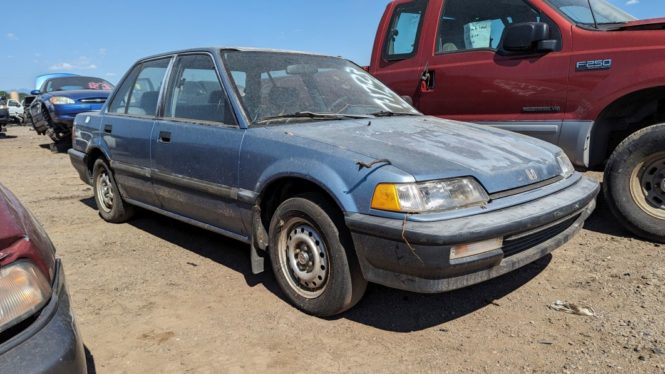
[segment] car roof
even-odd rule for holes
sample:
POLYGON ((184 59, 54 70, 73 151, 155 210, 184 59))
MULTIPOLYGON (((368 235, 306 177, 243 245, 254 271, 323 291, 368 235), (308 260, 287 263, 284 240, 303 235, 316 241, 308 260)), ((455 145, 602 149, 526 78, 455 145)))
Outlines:
POLYGON ((149 56, 139 59, 138 62, 155 59, 157 58, 171 56, 178 54, 201 52, 207 52, 213 54, 217 54, 220 50, 250 52, 262 52, 283 53, 298 54, 318 56, 328 56, 326 55, 309 52, 290 50, 273 49, 265 48, 237 47, 202 47, 200 48, 195 48, 172 51, 149 56))

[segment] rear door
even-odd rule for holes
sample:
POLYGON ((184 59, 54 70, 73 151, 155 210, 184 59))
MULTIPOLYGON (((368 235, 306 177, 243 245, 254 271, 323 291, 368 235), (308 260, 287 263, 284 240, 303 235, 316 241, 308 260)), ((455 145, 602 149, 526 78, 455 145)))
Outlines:
POLYGON ((452 119, 484 123, 538 137, 557 144, 566 104, 569 56, 562 51, 514 56, 503 56, 496 53, 505 28, 512 24, 526 22, 544 22, 550 25, 552 39, 558 39, 560 49, 565 42, 557 25, 545 15, 523 0, 444 0, 442 8, 438 10, 438 25, 423 43, 434 47, 424 67, 431 78, 427 88, 420 90, 417 102, 420 110, 424 113, 452 119))
POLYGON ((119 87, 102 118, 102 125, 103 139, 110 153, 112 168, 123 197, 141 203, 159 207, 159 202, 155 195, 150 178, 151 161, 150 156, 150 140, 157 113, 159 94, 172 58, 162 58, 155 60, 144 62, 134 67, 119 87))
POLYGON ((244 132, 238 126, 217 72, 212 56, 206 53, 181 55, 177 58, 165 97, 163 118, 156 123, 152 139, 152 175, 156 191, 162 205, 168 211, 190 219, 209 224, 233 234, 247 236, 237 210, 238 155, 244 132))

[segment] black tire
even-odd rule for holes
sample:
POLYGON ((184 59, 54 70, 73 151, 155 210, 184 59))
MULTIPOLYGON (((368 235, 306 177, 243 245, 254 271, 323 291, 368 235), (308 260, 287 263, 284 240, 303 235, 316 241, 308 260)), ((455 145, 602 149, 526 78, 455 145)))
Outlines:
POLYGON ((605 198, 611 210, 623 226, 638 236, 656 242, 665 243, 665 123, 645 128, 634 133, 624 140, 615 150, 608 161, 605 171, 603 187, 605 198))
POLYGON ((106 161, 100 158, 95 161, 93 168, 93 183, 94 197, 98 208, 99 214, 105 221, 113 223, 120 223, 125 222, 133 216, 134 212, 134 207, 126 203, 121 196, 112 172, 106 161))
POLYGON ((41 105, 42 117, 42 121, 35 121, 34 117, 31 116, 31 120, 33 127, 38 134, 42 135, 46 134, 47 130, 52 127, 50 116, 47 108, 43 105, 41 105))
POLYGON ((283 201, 276 210, 271 220, 269 234, 269 252, 274 273, 280 287, 292 304, 306 313, 322 317, 332 316, 343 312, 354 306, 363 296, 367 286, 367 282, 362 275, 349 232, 337 207, 318 194, 308 194, 283 201), (301 280, 296 275, 303 275, 301 280))

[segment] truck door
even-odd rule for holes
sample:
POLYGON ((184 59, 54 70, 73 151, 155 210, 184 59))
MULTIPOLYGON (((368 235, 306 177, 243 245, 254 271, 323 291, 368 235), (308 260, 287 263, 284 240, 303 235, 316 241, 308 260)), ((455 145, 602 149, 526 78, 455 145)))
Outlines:
POLYGON ((165 108, 163 118, 156 123, 152 138, 152 177, 157 195, 165 210, 193 220, 211 225, 239 238, 249 235, 244 230, 242 220, 238 219, 237 192, 239 151, 245 131, 237 126, 233 113, 217 74, 212 56, 201 53, 179 56, 173 69, 165 98, 165 108))
POLYGON ((389 4, 376 37, 370 70, 372 74, 400 95, 413 98, 416 93, 423 69, 422 65, 431 52, 421 44, 421 40, 427 28, 428 19, 425 15, 431 13, 430 9, 436 9, 436 4, 440 1, 414 0, 402 0, 389 4))
POLYGON ((417 101, 420 110, 425 113, 447 118, 488 124, 533 136, 557 144, 566 104, 569 56, 561 50, 565 41, 558 26, 541 12, 523 0, 505 0, 489 2, 485 0, 445 0, 439 14, 438 27, 429 42, 434 46, 434 52, 423 68, 428 80, 417 101), (503 55, 497 52, 505 28, 510 25, 525 22, 546 22, 550 28, 550 38, 558 41, 556 51, 545 53, 530 52, 520 55, 503 55))

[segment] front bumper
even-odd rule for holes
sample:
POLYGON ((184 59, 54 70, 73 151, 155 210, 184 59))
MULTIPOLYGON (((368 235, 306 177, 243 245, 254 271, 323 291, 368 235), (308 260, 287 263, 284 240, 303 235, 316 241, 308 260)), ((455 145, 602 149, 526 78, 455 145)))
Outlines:
POLYGON ((27 328, 0 345, 0 373, 86 373, 87 369, 83 343, 75 323, 65 282, 64 275, 60 261, 56 262, 56 275, 53 294, 49 302, 35 319, 27 328))
POLYGON ((508 208, 478 215, 435 222, 416 222, 391 219, 359 214, 350 214, 344 219, 351 232, 364 277, 369 281, 391 287, 415 292, 430 293, 443 292, 461 288, 497 277, 543 257, 569 240, 582 228, 584 222, 595 209, 595 198, 599 191, 599 184, 583 176, 578 182, 568 188, 534 201, 508 208), (504 237, 503 248, 460 259, 450 259, 451 248, 455 245, 477 242, 498 237, 504 237))

